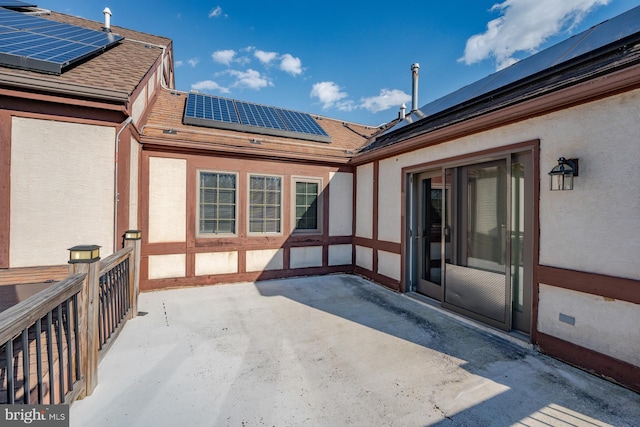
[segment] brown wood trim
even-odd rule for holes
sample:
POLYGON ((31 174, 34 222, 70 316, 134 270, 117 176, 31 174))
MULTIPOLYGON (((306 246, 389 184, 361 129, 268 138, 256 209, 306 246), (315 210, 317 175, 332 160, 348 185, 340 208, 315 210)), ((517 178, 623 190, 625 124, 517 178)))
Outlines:
POLYGON ((537 279, 539 283, 545 284, 561 288, 628 302, 636 304, 640 304, 640 281, 636 280, 598 274, 539 265, 537 269, 538 273, 537 279))
POLYGON ((185 242, 170 242, 166 243, 164 242, 162 243, 143 243, 141 251, 143 255, 147 256, 152 255, 182 254, 187 254, 187 246, 185 242))
POLYGON ((380 241, 362 237, 354 237, 352 242, 356 245, 371 248, 375 250, 379 250, 396 254, 402 254, 402 244, 393 242, 384 241, 380 241))
POLYGON ((357 165, 367 163, 375 159, 380 160, 413 151, 417 149, 439 144, 514 123, 611 96, 640 87, 640 65, 636 65, 565 88, 540 97, 516 104, 421 135, 408 138, 401 142, 376 150, 358 155, 352 160, 352 164, 357 165))
MULTIPOLYGON (((372 179, 373 189, 372 200, 373 198, 372 215, 372 239, 378 243, 379 223, 378 225, 379 217, 379 161, 373 161, 373 175, 372 179)), ((378 248, 373 246, 373 253, 372 268, 373 272, 378 272, 378 248)))
POLYGON ((0 269, 10 268, 10 228, 11 206, 11 133, 12 117, 10 112, 4 110, 0 112, 0 216, 0 269))
POLYGON ((37 283, 53 282, 62 280, 69 276, 69 265, 65 265, 38 267, 27 267, 4 269, 0 270, 0 286, 7 285, 37 283))
MULTIPOLYGON (((130 185, 131 181, 130 177, 131 167, 131 139, 132 135, 129 126, 119 135, 117 143, 118 149, 116 156, 116 160, 118 179, 118 187, 116 190, 118 195, 117 214, 117 231, 116 236, 120 238, 124 235, 125 231, 129 229, 129 218, 130 196, 131 192, 130 185)), ((116 250, 120 248, 123 242, 114 242, 116 250)), ((116 134, 120 128, 115 128, 116 134)))
POLYGON ((585 370, 591 373, 616 382, 637 392, 640 392, 640 367, 628 363, 594 351, 557 338, 543 333, 538 332, 536 342, 541 352, 558 359, 585 370))
POLYGON ((374 282, 385 287, 394 291, 399 292, 400 290, 400 282, 396 280, 375 272, 370 271, 358 266, 354 266, 354 273, 374 282))
POLYGON ((149 291, 165 289, 235 283, 242 282, 253 282, 265 280, 281 279, 304 276, 313 276, 342 273, 349 274, 353 272, 353 267, 349 265, 343 266, 319 267, 298 269, 280 270, 273 270, 261 272, 247 272, 231 274, 187 277, 171 279, 141 280, 141 291, 149 291))

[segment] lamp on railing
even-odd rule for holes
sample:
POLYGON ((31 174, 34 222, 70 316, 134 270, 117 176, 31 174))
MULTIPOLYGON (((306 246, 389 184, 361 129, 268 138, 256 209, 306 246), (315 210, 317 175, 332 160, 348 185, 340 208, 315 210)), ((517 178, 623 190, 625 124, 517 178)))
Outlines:
POLYGON ((96 261, 100 259, 100 246, 96 245, 80 245, 68 249, 70 252, 70 256, 69 263, 91 263, 96 261))
POLYGON ((141 231, 139 230, 127 230, 124 235, 124 240, 140 240, 141 238, 141 231))
POLYGON ((565 190, 573 190, 573 178, 578 175, 578 159, 567 159, 561 156, 558 160, 558 164, 549 172, 550 178, 550 191, 565 190))

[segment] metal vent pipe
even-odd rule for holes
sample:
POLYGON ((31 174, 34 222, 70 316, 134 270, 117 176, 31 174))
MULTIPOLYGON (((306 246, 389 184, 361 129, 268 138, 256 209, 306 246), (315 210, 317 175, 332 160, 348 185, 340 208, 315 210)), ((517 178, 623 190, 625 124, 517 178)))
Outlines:
POLYGON ((110 26, 110 19, 112 15, 112 13, 108 7, 104 7, 106 8, 103 10, 104 18, 104 25, 103 29, 106 33, 111 31, 110 26))
POLYGON ((418 110, 418 86, 419 70, 420 66, 417 62, 411 65, 413 86, 412 89, 412 105, 411 112, 418 110))

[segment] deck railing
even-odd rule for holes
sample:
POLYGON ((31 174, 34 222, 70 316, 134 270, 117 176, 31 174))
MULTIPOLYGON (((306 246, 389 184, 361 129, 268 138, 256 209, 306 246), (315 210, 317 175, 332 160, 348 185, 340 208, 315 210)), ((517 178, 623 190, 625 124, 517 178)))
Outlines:
POLYGON ((97 258, 85 263, 70 262, 69 277, 0 313, 0 404, 67 404, 91 394, 97 385, 97 366, 115 340, 128 318, 136 317, 140 258, 139 232, 137 239, 127 240, 123 249, 101 261, 97 258))

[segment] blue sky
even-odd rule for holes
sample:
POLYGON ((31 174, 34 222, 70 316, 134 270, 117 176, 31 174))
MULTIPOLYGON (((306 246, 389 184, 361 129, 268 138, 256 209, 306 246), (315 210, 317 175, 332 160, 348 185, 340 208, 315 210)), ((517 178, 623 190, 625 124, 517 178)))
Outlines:
POLYGON ((111 24, 166 37, 173 39, 176 64, 176 89, 186 91, 190 90, 311 113, 369 125, 377 125, 396 118, 401 103, 411 106, 411 64, 420 63, 419 107, 546 47, 639 5, 640 0, 465 0, 445 2, 418 1, 397 3, 391 8, 390 3, 353 0, 312 2, 302 1, 231 1, 105 0, 101 1, 45 0, 34 2, 40 7, 103 22, 102 10, 108 6, 112 12, 111 24))

